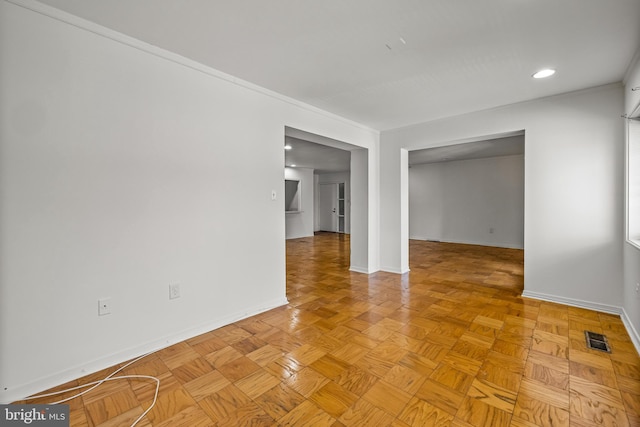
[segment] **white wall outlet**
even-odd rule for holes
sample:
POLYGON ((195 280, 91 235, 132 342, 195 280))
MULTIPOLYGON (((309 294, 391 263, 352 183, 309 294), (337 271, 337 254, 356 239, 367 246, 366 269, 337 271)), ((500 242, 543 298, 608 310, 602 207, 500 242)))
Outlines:
POLYGON ((102 298, 98 300, 98 315, 101 316, 109 314, 111 314, 111 298, 109 297, 107 298, 102 298))
POLYGON ((494 228, 489 228, 489 233, 492 234, 494 233, 494 228))
POLYGON ((636 283, 635 292, 640 293, 640 283, 636 283))
POLYGON ((180 286, 178 283, 174 283, 169 285, 169 299, 176 299, 180 297, 180 286))
POLYGON ((272 190, 271 193, 271 200, 275 200, 277 199, 277 195, 276 190, 272 190))

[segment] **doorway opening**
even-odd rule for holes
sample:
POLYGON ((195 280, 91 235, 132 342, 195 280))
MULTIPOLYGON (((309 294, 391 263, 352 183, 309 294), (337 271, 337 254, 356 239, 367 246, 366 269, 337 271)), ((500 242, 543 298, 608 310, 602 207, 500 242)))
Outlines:
POLYGON ((299 130, 285 127, 285 180, 298 181, 299 189, 300 210, 285 212, 285 225, 287 244, 293 239, 312 238, 317 232, 326 232, 339 234, 349 240, 349 269, 355 271, 368 271, 369 250, 368 245, 368 200, 368 149, 299 130))
POLYGON ((348 211, 347 213, 348 203, 347 194, 345 182, 331 183, 324 183, 320 182, 318 186, 318 206, 316 210, 318 214, 318 222, 317 231, 349 234, 347 227, 348 211))
MULTIPOLYGON (((512 285, 522 287, 524 239, 524 131, 478 138, 468 141, 409 151, 407 157, 408 227, 408 267, 415 268, 421 263, 415 252, 425 250, 425 246, 429 246, 429 250, 464 250, 465 246, 473 245, 486 248, 485 253, 517 260, 522 259, 522 265, 511 264, 510 271, 501 278, 499 273, 492 272, 490 277, 483 277, 479 272, 478 281, 490 284, 498 284, 501 280, 512 285)), ((493 263, 489 258, 478 262, 493 263)))

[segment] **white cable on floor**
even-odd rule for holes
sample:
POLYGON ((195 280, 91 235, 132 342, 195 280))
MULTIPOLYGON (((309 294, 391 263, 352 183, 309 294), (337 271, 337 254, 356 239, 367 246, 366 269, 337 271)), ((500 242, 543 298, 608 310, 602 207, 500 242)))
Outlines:
POLYGON ((81 396, 93 390, 102 384, 107 381, 126 379, 150 379, 156 381, 156 388, 154 398, 151 405, 130 425, 134 427, 155 405, 159 391, 160 381, 158 378, 152 376, 142 375, 127 375, 114 377, 114 375, 126 368, 132 364, 153 353, 154 352, 149 352, 129 362, 116 370, 103 379, 89 383, 74 387, 49 393, 37 395, 25 398, 24 400, 32 400, 40 398, 53 396, 65 393, 71 391, 78 390, 87 387, 91 387, 88 389, 69 397, 49 404, 54 405, 63 403, 81 396))

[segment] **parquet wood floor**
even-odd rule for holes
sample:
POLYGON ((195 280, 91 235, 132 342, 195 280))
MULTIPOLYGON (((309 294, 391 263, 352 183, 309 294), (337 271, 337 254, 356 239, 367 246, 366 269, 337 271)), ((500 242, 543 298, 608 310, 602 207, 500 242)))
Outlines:
MULTIPOLYGON (((287 241, 287 292, 289 304, 166 348, 131 365, 124 373, 154 375, 161 380, 158 402, 138 426, 500 426, 640 426, 640 360, 618 316, 519 297, 523 288, 523 251, 419 241, 410 242, 410 273, 403 275, 380 273, 369 275, 348 272, 349 236, 323 233, 315 237, 287 241), (586 348, 584 329, 606 334, 612 347, 611 355, 586 348)), ((144 380, 111 381, 71 403, 71 426, 127 426, 152 402, 155 385, 144 380)), ((66 387, 105 377, 113 368, 60 387, 66 387)))

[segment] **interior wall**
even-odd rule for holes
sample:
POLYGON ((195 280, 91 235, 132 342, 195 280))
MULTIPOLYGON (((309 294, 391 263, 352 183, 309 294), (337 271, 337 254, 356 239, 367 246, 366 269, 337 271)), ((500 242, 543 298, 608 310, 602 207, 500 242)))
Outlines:
MULTIPOLYGON (((334 173, 325 173, 317 174, 317 185, 324 184, 341 183, 345 183, 345 233, 350 235, 351 217, 351 187, 350 172, 338 172, 334 173)), ((316 207, 316 211, 314 228, 317 232, 319 230, 319 226, 317 206, 316 207)), ((320 193, 318 187, 316 187, 316 194, 320 193)))
POLYGON ((523 156, 519 155, 414 165, 409 170, 409 235, 411 239, 431 240, 523 249, 524 245, 524 161, 523 156))
POLYGON ((285 168, 284 179, 291 180, 296 180, 300 182, 299 187, 299 194, 301 205, 300 211, 296 213, 285 213, 285 231, 286 239, 290 239, 313 236, 314 228, 315 197, 314 194, 314 176, 313 169, 305 168, 285 168))
POLYGON ((381 264, 387 268, 402 270, 408 269, 408 261, 400 256, 409 244, 401 236, 408 228, 408 221, 403 221, 403 213, 408 211, 408 203, 401 202, 408 189, 400 178, 407 164, 401 160, 402 153, 411 150, 471 141, 494 135, 504 135, 525 130, 525 275, 525 295, 555 300, 618 313, 622 305, 623 189, 623 158, 624 136, 620 117, 623 103, 622 87, 617 84, 438 120, 382 133, 380 145, 381 172, 380 231, 381 264))
MULTIPOLYGON (((35 2, 24 8, 19 4, 0 1, 0 216, 0 402, 8 402, 285 303, 285 229, 282 143, 286 125, 376 151, 379 137, 376 131, 241 81, 191 61, 35 2), (97 302, 102 297, 111 297, 111 314, 98 317, 97 302), (181 298, 169 301, 168 288, 171 283, 181 284, 181 298)), ((377 205, 367 203, 359 213, 376 218, 377 205)), ((366 246, 364 268, 369 268, 366 246)), ((375 178, 369 188, 377 192, 375 178)))
MULTIPOLYGON (((640 293, 636 289, 640 283, 640 248, 627 241, 624 244, 624 272, 623 295, 623 304, 624 312, 622 317, 628 329, 633 331, 632 336, 635 340, 636 347, 640 353, 640 293)), ((638 56, 635 63, 630 69, 627 77, 624 91, 625 97, 625 114, 630 115, 640 104, 640 90, 632 91, 632 88, 640 87, 640 56, 638 56)))

